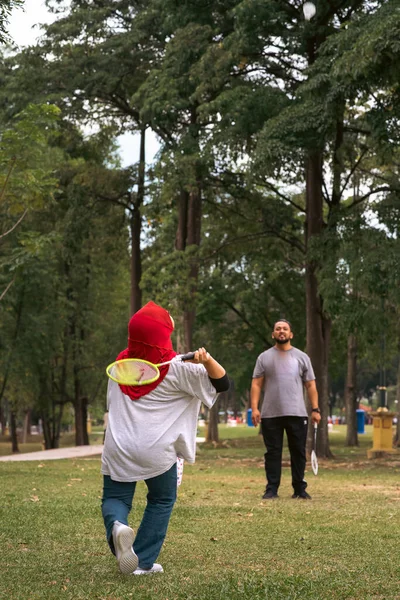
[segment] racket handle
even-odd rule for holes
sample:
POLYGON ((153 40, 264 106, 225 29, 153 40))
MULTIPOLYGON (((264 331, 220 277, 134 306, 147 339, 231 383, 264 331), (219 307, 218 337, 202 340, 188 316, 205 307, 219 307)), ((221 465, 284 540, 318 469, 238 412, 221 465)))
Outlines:
POLYGON ((314 423, 314 429, 317 430, 318 426, 318 424, 316 423, 314 423))
POLYGON ((185 354, 179 357, 181 361, 185 361, 192 360, 194 358, 195 354, 194 352, 190 352, 185 354))

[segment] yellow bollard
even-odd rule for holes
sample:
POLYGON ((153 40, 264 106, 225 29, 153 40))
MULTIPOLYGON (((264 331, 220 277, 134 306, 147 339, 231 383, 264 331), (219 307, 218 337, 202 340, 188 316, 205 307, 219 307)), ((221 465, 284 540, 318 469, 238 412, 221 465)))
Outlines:
POLYGON ((392 439, 393 437, 392 424, 395 413, 390 412, 385 408, 377 411, 370 413, 373 418, 373 447, 367 453, 368 458, 377 458, 383 453, 395 453, 398 451, 393 448, 393 444, 392 439))

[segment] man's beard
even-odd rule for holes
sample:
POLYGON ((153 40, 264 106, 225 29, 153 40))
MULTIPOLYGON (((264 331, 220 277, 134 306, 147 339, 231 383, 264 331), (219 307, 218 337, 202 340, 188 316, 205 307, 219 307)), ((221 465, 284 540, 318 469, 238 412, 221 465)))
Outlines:
POLYGON ((279 344, 283 344, 281 345, 285 344, 290 341, 290 338, 275 338, 276 343, 279 344))

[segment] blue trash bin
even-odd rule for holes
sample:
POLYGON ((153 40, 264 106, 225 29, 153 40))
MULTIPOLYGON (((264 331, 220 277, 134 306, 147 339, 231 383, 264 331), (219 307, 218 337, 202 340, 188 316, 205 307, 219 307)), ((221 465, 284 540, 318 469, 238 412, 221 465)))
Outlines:
POLYGON ((364 434, 365 432, 365 411, 361 409, 357 409, 356 411, 357 423, 357 433, 360 434, 364 434))
POLYGON ((252 409, 248 409, 247 412, 247 425, 250 427, 254 427, 253 423, 252 422, 252 409))

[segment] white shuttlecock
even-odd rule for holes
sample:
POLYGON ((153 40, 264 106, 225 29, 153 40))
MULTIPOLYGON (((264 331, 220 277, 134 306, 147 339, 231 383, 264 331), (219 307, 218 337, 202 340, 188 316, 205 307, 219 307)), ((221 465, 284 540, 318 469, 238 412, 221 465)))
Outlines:
POLYGON ((310 2, 305 2, 303 6, 303 11, 305 19, 308 21, 316 14, 316 7, 314 3, 310 2))

